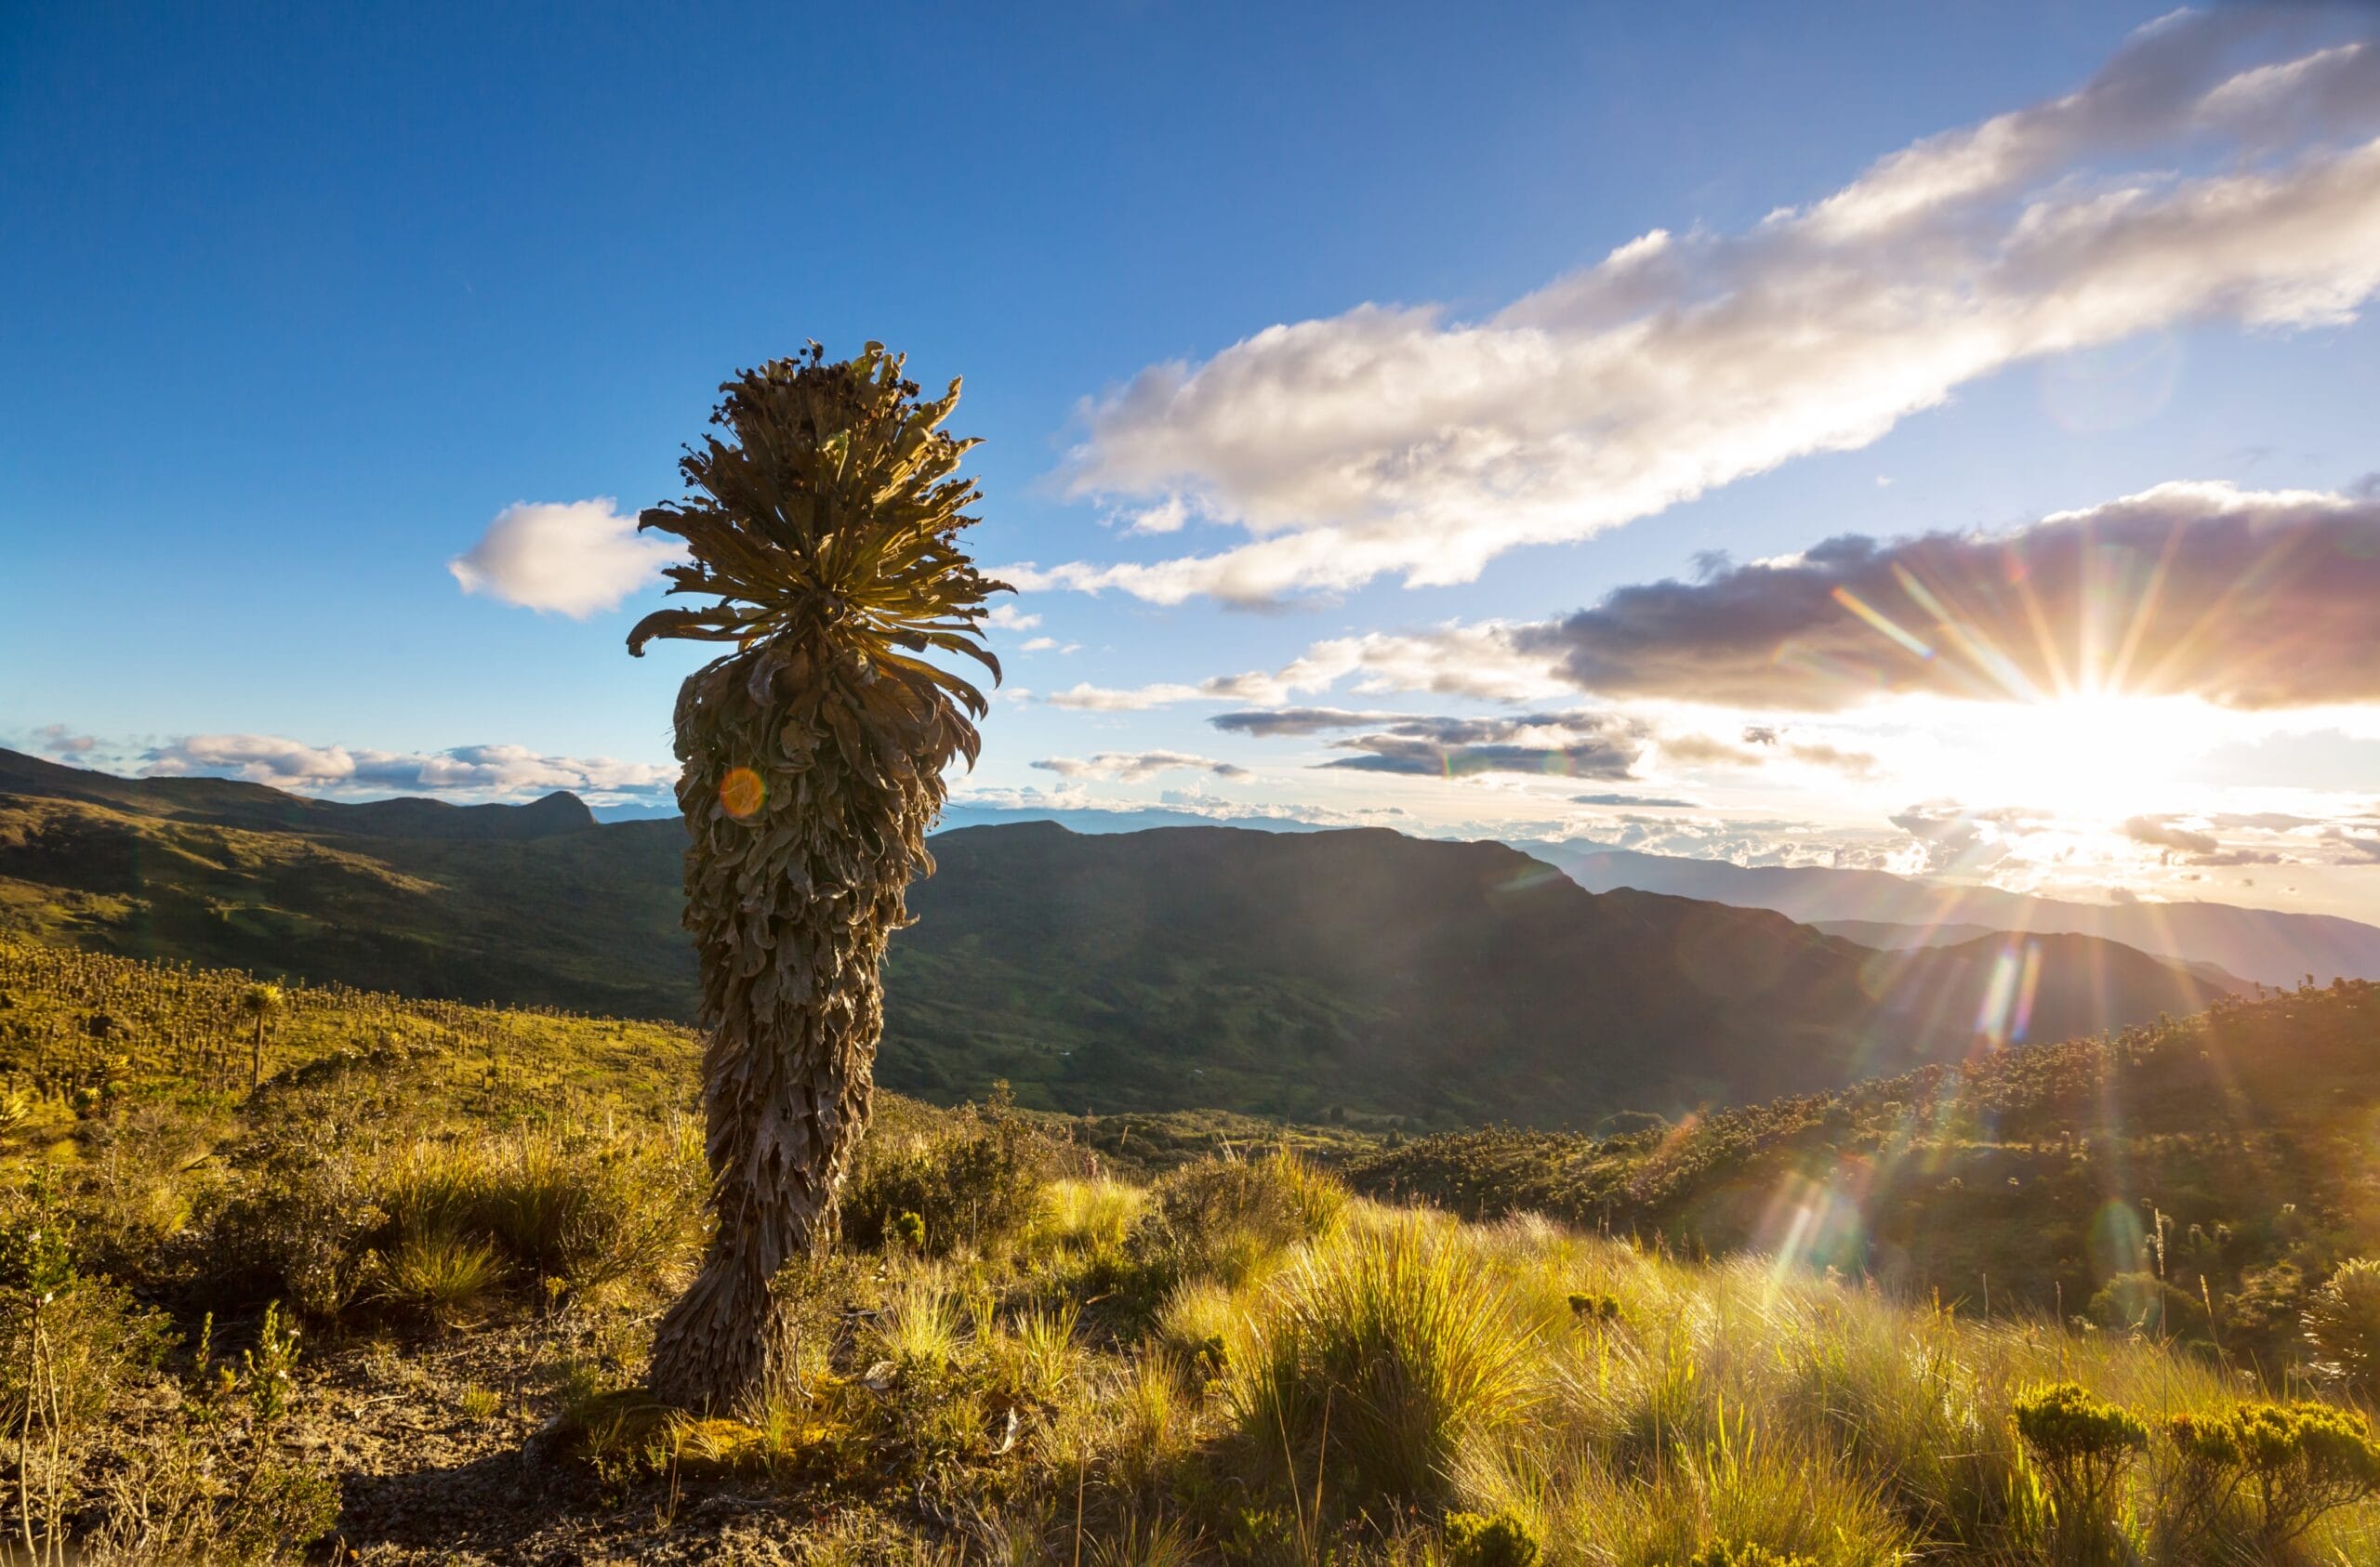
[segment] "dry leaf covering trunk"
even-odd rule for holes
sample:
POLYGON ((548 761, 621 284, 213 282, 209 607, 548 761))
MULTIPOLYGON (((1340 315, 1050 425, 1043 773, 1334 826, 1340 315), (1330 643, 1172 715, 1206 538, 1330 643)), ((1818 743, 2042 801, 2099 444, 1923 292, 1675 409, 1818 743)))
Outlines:
POLYGON ((940 432, 959 391, 921 403, 899 360, 873 343, 853 362, 827 364, 820 352, 768 364, 728 384, 713 422, 726 429, 681 462, 689 500, 646 512, 641 523, 684 537, 693 563, 670 570, 673 592, 717 596, 711 609, 658 611, 631 633, 631 652, 655 636, 735 642, 738 648, 687 678, 675 711, 680 801, 688 827, 685 917, 701 956, 708 1161, 717 1226, 698 1278, 659 1326, 650 1379, 656 1394, 692 1407, 731 1408, 764 1389, 787 1347, 774 1284, 782 1268, 833 1244, 839 1192, 868 1120, 886 942, 904 921, 906 883, 932 867, 923 841, 945 797, 942 770, 956 757, 974 760, 985 700, 975 688, 919 654, 961 652, 998 670, 978 639, 985 596, 1002 586, 984 579, 954 541, 977 492, 952 473, 970 445, 940 432))

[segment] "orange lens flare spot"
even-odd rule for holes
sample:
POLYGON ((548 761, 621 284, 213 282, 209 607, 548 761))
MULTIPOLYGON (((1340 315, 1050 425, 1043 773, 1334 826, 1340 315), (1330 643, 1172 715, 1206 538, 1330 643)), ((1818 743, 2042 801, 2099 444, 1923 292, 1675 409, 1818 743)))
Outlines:
POLYGON ((766 792, 764 781, 756 770, 748 767, 737 767, 729 770, 722 780, 720 788, 721 804, 730 816, 740 821, 749 818, 760 810, 765 801, 766 792))

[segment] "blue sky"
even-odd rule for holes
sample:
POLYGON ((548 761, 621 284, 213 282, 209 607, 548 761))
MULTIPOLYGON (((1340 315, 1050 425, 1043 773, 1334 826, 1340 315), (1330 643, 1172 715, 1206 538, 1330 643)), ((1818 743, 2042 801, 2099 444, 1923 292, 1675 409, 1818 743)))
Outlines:
MULTIPOLYGON (((1884 360, 1922 360, 1959 322, 1808 375, 1725 441, 1622 409, 1566 410, 1564 375, 1461 415, 1479 441, 1563 425, 1513 478, 1448 479, 1427 428, 1347 431, 1297 416, 1250 438, 1232 419, 1313 372, 1247 340, 1300 323, 1320 353, 1412 354, 1471 375, 1464 334, 1657 230, 1706 270, 1649 310, 1811 286, 1770 237, 1903 149, 2072 95, 2127 59, 2161 7, 1488 7, 1136 6, 447 9, 67 7, 0 26, 0 741, 116 768, 230 771, 327 792, 531 793, 557 776, 625 801, 654 793, 684 649, 630 662, 620 640, 653 590, 576 618, 464 593, 448 568, 513 503, 647 505, 676 494, 674 462, 729 371, 801 344, 892 343, 927 381, 966 376, 957 429, 982 437, 983 560, 1036 564, 982 768, 961 786, 986 798, 1185 804, 1452 831, 1558 831, 1673 851, 1887 863, 2043 885, 2377 912, 2380 724, 2356 690, 2206 709, 2206 689, 2161 690, 2109 712, 1903 692, 1855 709, 1830 700, 1479 673, 1481 625, 1553 625, 1617 589, 1801 552, 1833 535, 2020 530, 2182 481, 2228 483, 2231 498, 2183 507, 2192 540, 2289 491, 2347 498, 2375 467, 2380 354, 2356 262, 2318 253, 2372 214, 2360 187, 2330 193, 2289 280, 2229 281, 2087 341, 2127 309, 2023 283, 2027 343, 1894 395, 1873 432, 1766 442, 1770 426, 1818 420, 1884 360), (1255 706, 1333 704, 1369 720, 1286 736, 1208 721, 1248 702, 1176 692, 1365 635, 1426 641, 1255 706), (1241 586, 1210 573, 1184 591, 1072 581, 1323 530, 1380 540, 1380 569, 1241 586), (1599 514, 1615 425, 1701 464, 1695 492, 1599 514), (1564 785, 1577 765, 1602 793, 1693 800, 1641 822, 1564 785), (1501 507, 1554 542, 1463 544, 1472 518, 1501 507), (1368 303, 1440 309, 1383 336, 1353 311, 1368 303), (1127 520, 1178 502, 1187 527, 1130 533, 1127 520), (1434 775, 1405 768, 1416 744, 1454 758, 1434 775)), ((2120 96, 2008 191, 2029 202, 2121 189, 2148 203, 2250 168, 2284 181, 2371 138, 2368 9, 2164 23, 2221 33, 2195 120, 2161 128, 2120 96), (2327 60, 2335 92, 2222 93, 2240 72, 2327 60)), ((1881 292, 1929 283, 1935 233, 1829 253, 1881 292)), ((2217 233, 2151 259, 2159 278, 2221 264, 2217 233)), ((1609 346, 1574 317, 1517 325, 1586 355, 1609 346)), ((1660 376, 1712 372, 1680 347, 1639 356, 1660 376)))

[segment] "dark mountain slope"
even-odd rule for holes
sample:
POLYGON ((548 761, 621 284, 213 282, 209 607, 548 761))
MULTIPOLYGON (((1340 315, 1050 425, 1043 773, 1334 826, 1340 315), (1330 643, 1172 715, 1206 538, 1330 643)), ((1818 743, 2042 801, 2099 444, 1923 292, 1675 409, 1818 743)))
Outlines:
MULTIPOLYGON (((2027 956, 1992 942, 1942 952, 1876 954, 1765 913, 1628 891, 1597 897, 1503 845, 1416 840, 1380 829, 1286 836, 1203 827, 1094 837, 1025 825, 950 833, 936 840, 942 870, 911 896, 919 923, 894 945, 884 1076, 892 1086, 975 1092, 998 1074, 1046 1096, 1051 1108, 1117 1110, 1210 1103, 1308 1118, 1334 1106, 1429 1119, 1580 1122, 1620 1108, 1673 1111, 1825 1086, 1968 1054, 1996 982, 2009 989, 1989 1021, 2013 1016, 2027 956)), ((2040 943, 2029 1022, 2035 1037, 2078 1033, 2209 1004, 2213 989, 2141 955, 2086 942, 2040 943)))

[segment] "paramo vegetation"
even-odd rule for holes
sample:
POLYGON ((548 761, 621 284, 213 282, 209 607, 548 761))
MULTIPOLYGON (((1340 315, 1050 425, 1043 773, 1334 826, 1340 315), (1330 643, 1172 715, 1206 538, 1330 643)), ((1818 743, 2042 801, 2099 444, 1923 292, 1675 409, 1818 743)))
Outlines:
POLYGON ((1553 1563, 2362 1562, 2380 1559, 2380 1461, 2368 1414, 2380 1343, 2370 1149, 2380 1014, 2368 987, 2303 992, 2109 1041, 2023 1048, 1965 1069, 1593 1139, 1492 1134, 1396 1144, 1187 1117, 1095 1122, 884 1099, 844 1196, 841 1247, 780 1275, 795 1348, 760 1396, 704 1416, 663 1404, 643 1387, 655 1312, 689 1277, 704 1241, 703 1156, 688 1098, 694 1036, 662 1025, 454 1007, 294 984, 259 1010, 246 976, 0 946, 0 1069, 9 1084, 0 1446, 7 1535, 25 1555, 157 1561, 296 1560, 339 1546, 371 1560, 1553 1563), (416 1458, 363 1440, 378 1427, 478 1456, 441 1471, 440 1534, 384 1500, 416 1458), (2116 1202, 2138 1222, 2103 1252, 2099 1215, 2116 1202), (500 1504, 469 1489, 475 1463, 504 1475, 500 1504))

